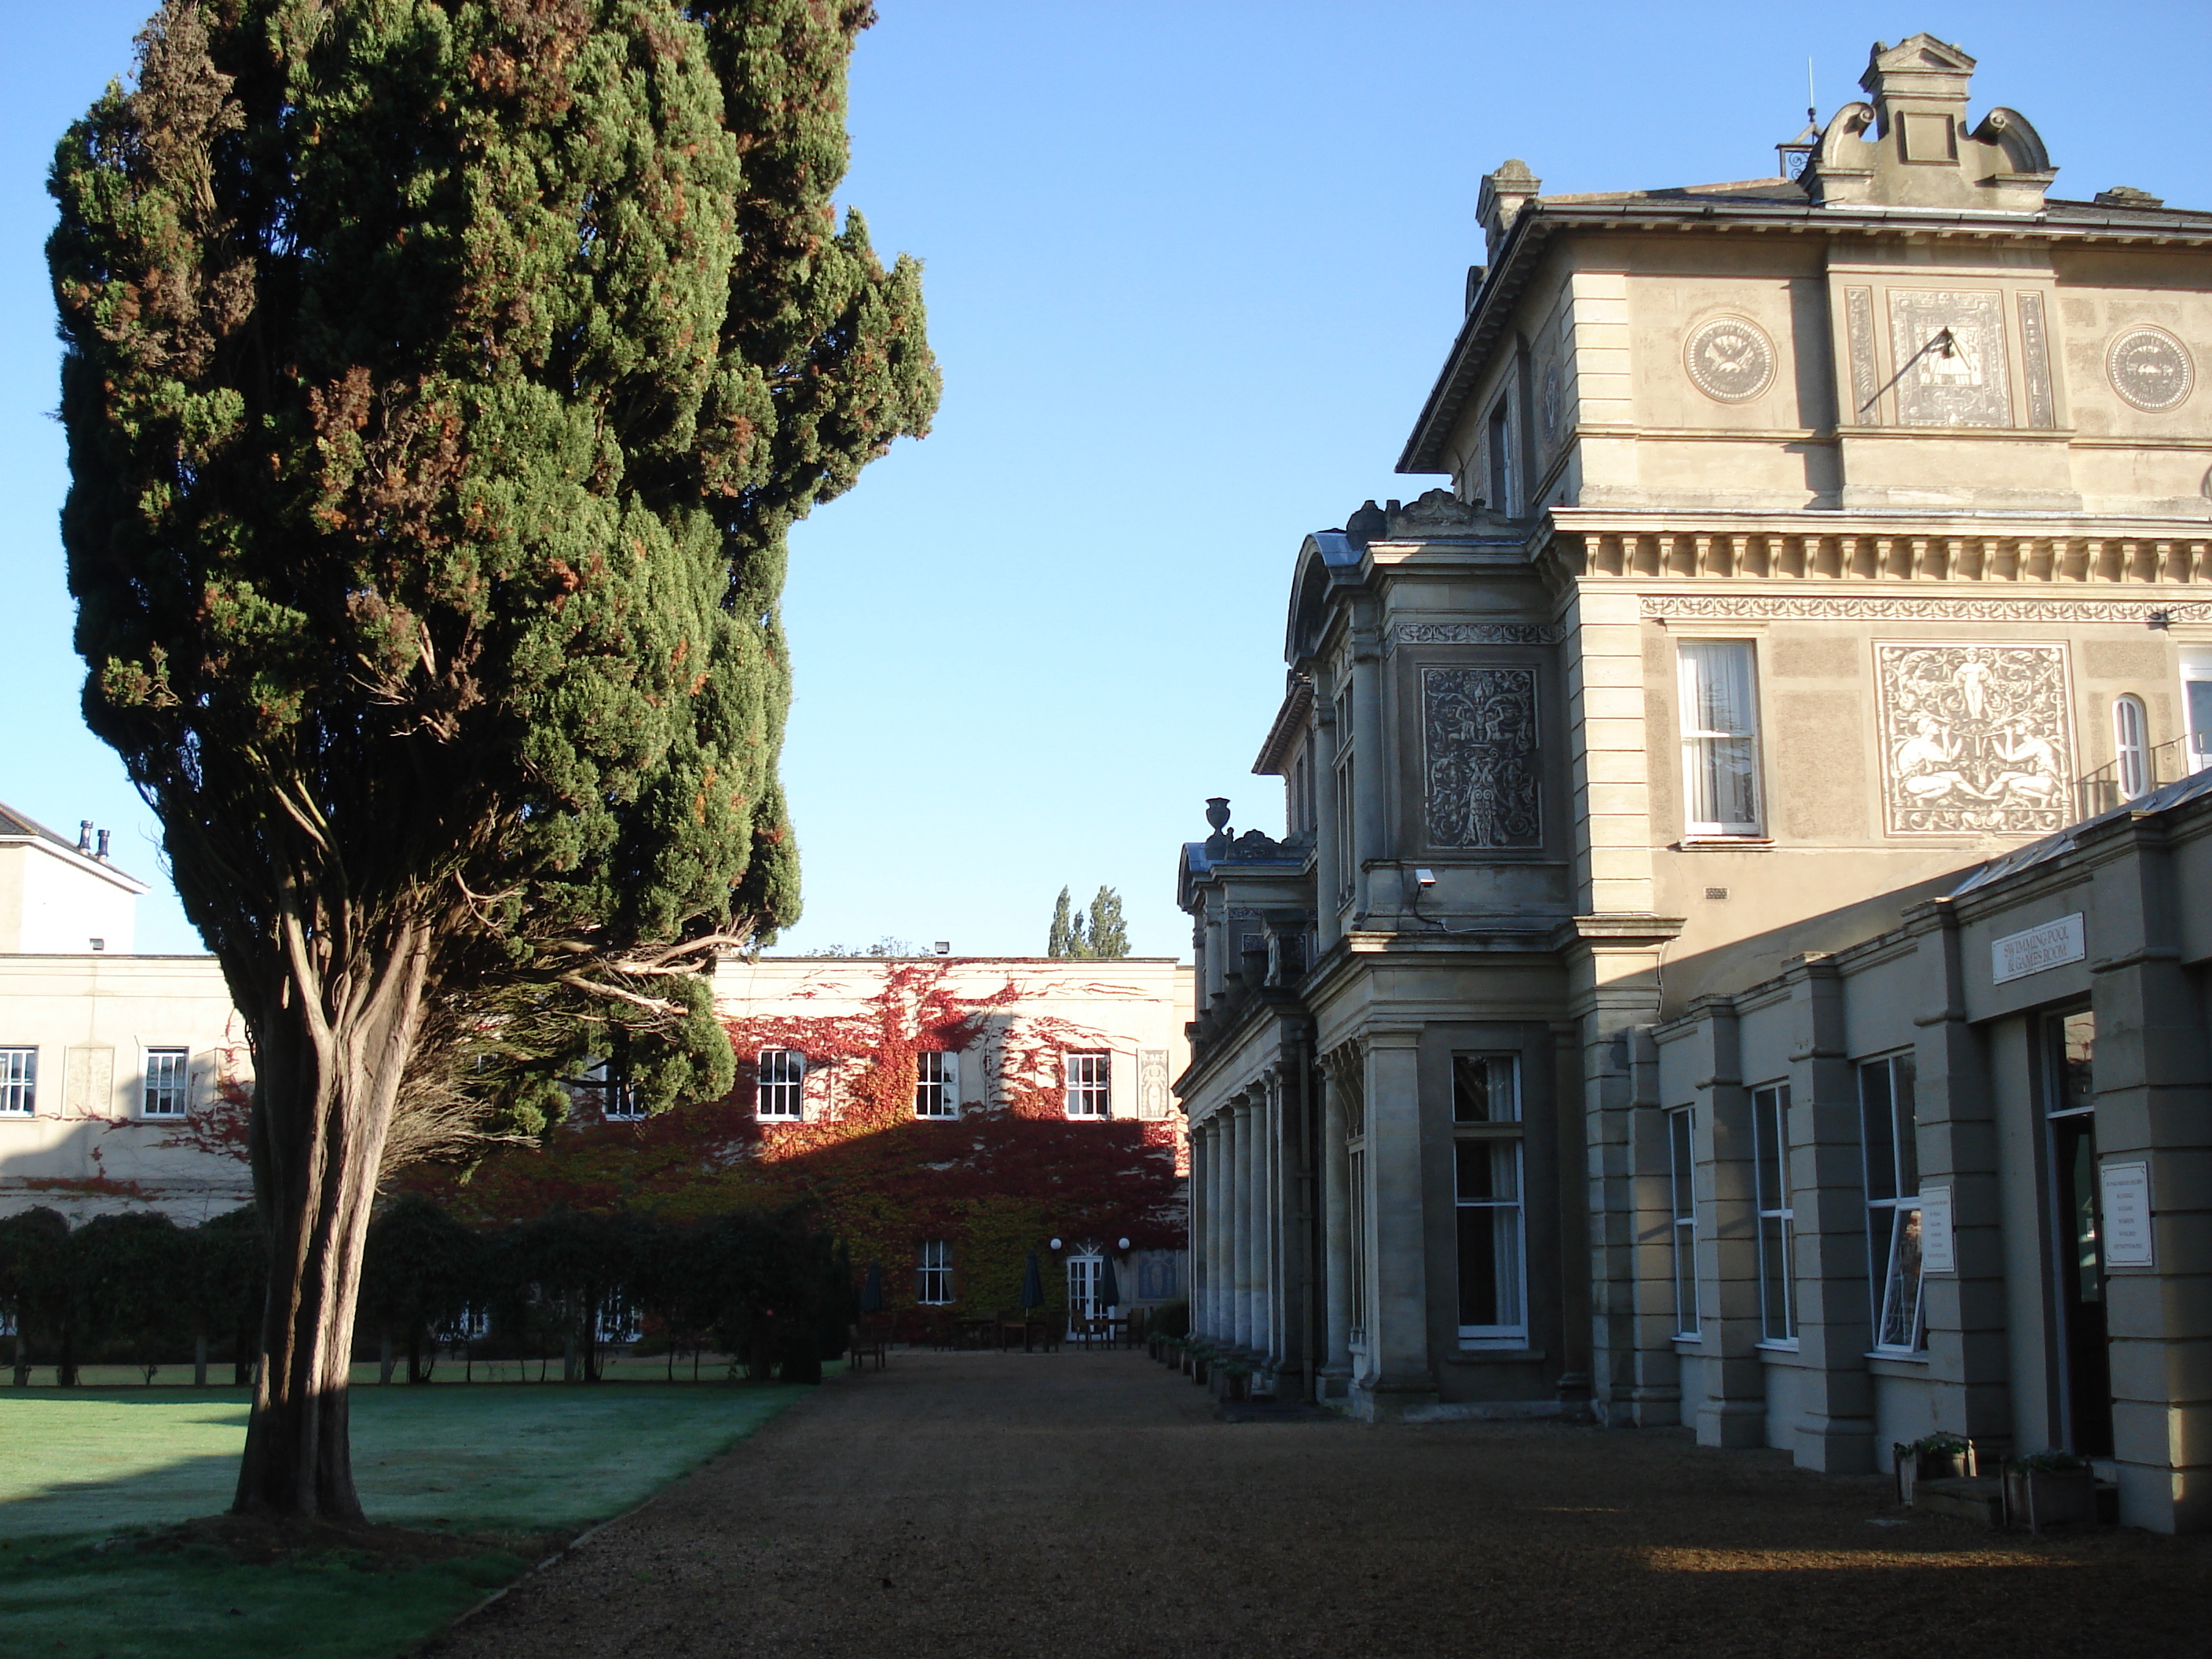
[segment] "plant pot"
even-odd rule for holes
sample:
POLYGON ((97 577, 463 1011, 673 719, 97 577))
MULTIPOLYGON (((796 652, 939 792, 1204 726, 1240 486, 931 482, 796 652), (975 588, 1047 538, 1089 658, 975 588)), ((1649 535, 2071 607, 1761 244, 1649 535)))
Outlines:
POLYGON ((1909 1505, 1914 1502, 1914 1490, 1920 1482, 1972 1475, 1976 1470, 1972 1449, 1911 1451, 1901 1446, 1894 1448, 1893 1463, 1899 1503, 1909 1505))
POLYGON ((2096 1518, 2096 1489, 2094 1471, 2086 1469, 2070 1471, 2012 1470, 2005 1474, 2005 1504, 2008 1523, 2037 1531, 2047 1526, 2093 1522, 2096 1518))

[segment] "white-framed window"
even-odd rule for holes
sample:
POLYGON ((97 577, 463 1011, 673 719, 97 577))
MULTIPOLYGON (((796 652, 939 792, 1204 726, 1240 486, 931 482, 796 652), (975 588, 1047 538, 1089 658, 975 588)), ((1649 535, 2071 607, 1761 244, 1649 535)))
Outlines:
POLYGON ((1790 1091, 1786 1084, 1753 1090, 1753 1104, 1755 1200, 1758 1217, 1759 1271, 1763 1342, 1794 1345, 1799 1340, 1793 1267, 1794 1210, 1789 1183, 1788 1118, 1790 1091))
POLYGON ((1692 1338, 1702 1335, 1695 1253, 1694 1153, 1692 1109, 1686 1107, 1667 1112, 1673 1278, 1676 1335, 1692 1338))
POLYGON ((2130 801, 2148 793, 2152 786, 2146 713, 2142 699, 2128 693, 2115 699, 2112 708, 2117 779, 2121 797, 2130 801))
POLYGON ((638 1310, 623 1298, 611 1297, 600 1304, 597 1313, 596 1338, 600 1344, 612 1346, 625 1346, 637 1342, 641 1334, 641 1321, 638 1310))
POLYGON ((1914 1057, 1903 1053, 1862 1063, 1858 1073, 1868 1222, 1870 1297, 1875 1349, 1914 1353, 1924 1348, 1914 1057))
POLYGON ((1071 1051, 1066 1054, 1066 1083, 1065 1094, 1066 1115, 1072 1118, 1105 1118, 1110 1115, 1110 1054, 1106 1051, 1071 1051))
POLYGON ((915 1098, 915 1115, 924 1118, 951 1118, 959 1115, 957 1069, 958 1057, 955 1052, 924 1051, 917 1054, 915 1098))
POLYGON ((2191 772, 2212 766, 2212 647, 2184 647, 2179 653, 2186 731, 2187 766, 2191 772))
MULTIPOLYGON (((1459 1334, 1462 1344, 1502 1346, 1525 1343, 1527 1338, 1525 1238, 1522 1139, 1492 1133, 1455 1141, 1455 1210, 1459 1286, 1459 1334)), ((1522 1122, 1517 1057, 1509 1054, 1455 1054, 1452 1057, 1454 1124, 1506 1127, 1522 1122)))
POLYGON ((189 1103, 189 1050, 185 1048, 149 1048, 145 1050, 141 1115, 150 1118, 171 1118, 185 1116, 189 1103))
POLYGON ((803 1051, 786 1048, 767 1048, 758 1051, 755 1113, 758 1118, 795 1121, 804 1116, 804 1083, 807 1064, 803 1051))
POLYGON ((1758 836, 1762 833, 1756 679, 1753 643, 1745 639, 1685 640, 1678 647, 1680 711, 1685 782, 1685 833, 1690 836, 1758 836))
POLYGON ((917 1252, 917 1303, 927 1305, 943 1305, 954 1301, 952 1250, 949 1240, 928 1240, 921 1243, 917 1252))
POLYGON ((36 1110, 36 1078, 38 1049, 34 1047, 0 1047, 0 1116, 33 1116, 36 1110))
POLYGON ((578 1079, 580 1085, 595 1091, 603 1116, 611 1121, 639 1121, 649 1115, 635 1087, 620 1068, 605 1059, 593 1061, 578 1079))

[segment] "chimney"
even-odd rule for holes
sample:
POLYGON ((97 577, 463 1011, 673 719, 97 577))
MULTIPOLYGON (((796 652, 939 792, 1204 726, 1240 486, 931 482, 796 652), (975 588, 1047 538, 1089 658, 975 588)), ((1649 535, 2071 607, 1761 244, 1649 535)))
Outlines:
POLYGON ((109 858, 110 832, 104 829, 97 831, 97 849, 94 855, 99 861, 106 862, 109 858))
POLYGON ((80 821, 80 835, 76 848, 81 854, 89 854, 92 847, 92 821, 88 819, 80 821))
POLYGON ((1510 230, 1524 204, 1537 195, 1541 182, 1521 159, 1510 159, 1494 172, 1483 177, 1478 204, 1478 216, 1485 233, 1486 261, 1494 264, 1498 251, 1510 230))

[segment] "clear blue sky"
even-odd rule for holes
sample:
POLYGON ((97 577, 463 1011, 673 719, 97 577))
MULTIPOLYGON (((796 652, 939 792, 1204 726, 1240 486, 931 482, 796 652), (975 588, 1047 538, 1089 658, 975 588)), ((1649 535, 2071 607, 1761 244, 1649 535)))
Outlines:
MULTIPOLYGON (((1248 772, 1280 695, 1284 591, 1298 540, 1373 496, 1412 495, 1437 481, 1395 477, 1390 468, 1456 325, 1480 174, 1517 155, 1558 192, 1761 177, 1803 121, 1808 56, 1823 116, 1852 96, 1870 44, 1926 29, 1978 58, 1974 106, 2009 105, 2037 124, 2071 197, 2127 182, 2189 207, 2212 207, 2212 4, 1936 4, 1900 8, 1250 3, 1220 0, 887 0, 854 64, 850 201, 866 214, 879 249, 921 256, 946 396, 934 435, 900 448, 796 532, 787 608, 799 682, 784 765, 805 860, 806 914, 785 947, 948 939, 961 953, 1036 953, 1058 888, 1121 890, 1140 954, 1188 954, 1171 881, 1177 842, 1203 834, 1203 798, 1231 795, 1239 825, 1280 829, 1279 787, 1248 772)), ((157 866, 155 822, 82 721, 55 516, 66 483, 42 242, 52 218, 42 181, 55 138, 130 58, 149 0, 8 1, 9 94, 0 111, 0 799, 66 832, 88 816, 114 829, 117 861, 157 884, 141 911, 141 950, 198 948, 157 866)))

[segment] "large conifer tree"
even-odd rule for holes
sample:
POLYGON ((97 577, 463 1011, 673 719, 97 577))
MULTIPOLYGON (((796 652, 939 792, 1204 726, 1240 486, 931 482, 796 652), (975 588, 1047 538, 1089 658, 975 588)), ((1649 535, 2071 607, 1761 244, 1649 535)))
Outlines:
POLYGON ((562 1042, 616 1050, 651 1102, 726 1087, 731 1060, 701 976, 716 943, 793 918, 798 866, 776 775, 789 673, 777 612, 787 528, 901 434, 923 431, 938 396, 914 265, 879 266, 858 216, 832 211, 846 157, 843 85, 866 0, 170 0, 143 34, 136 89, 111 88, 61 143, 52 181, 61 218, 48 248, 65 342, 62 403, 74 478, 64 522, 90 720, 156 808, 185 908, 220 960, 255 1045, 252 1164, 272 1248, 263 1364, 238 1491, 241 1509, 354 1517, 345 1387, 362 1243, 387 1137, 412 1085, 491 1030, 518 1032, 481 1072, 512 1116, 532 1122, 562 1042))

